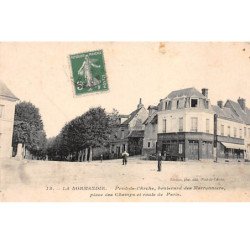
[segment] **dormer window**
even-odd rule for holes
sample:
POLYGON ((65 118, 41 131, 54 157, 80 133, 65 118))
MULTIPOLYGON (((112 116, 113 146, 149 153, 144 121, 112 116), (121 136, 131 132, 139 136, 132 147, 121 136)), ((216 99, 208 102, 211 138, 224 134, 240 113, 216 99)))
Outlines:
POLYGON ((167 110, 168 106, 168 101, 166 101, 165 104, 165 110, 167 110))
POLYGON ((191 107, 193 108, 198 107, 198 99, 196 98, 191 98, 191 107))
POLYGON ((178 99, 176 103, 176 108, 179 109, 180 107, 180 101, 178 99))

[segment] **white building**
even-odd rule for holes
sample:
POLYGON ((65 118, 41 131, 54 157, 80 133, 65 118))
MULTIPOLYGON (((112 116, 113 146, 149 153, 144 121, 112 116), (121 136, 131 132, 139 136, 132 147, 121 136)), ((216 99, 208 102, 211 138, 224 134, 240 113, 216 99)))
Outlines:
POLYGON ((165 98, 160 101, 158 112, 158 151, 161 151, 164 157, 168 160, 185 160, 189 159, 194 160, 212 158, 213 156, 214 124, 214 112, 208 98, 208 90, 203 88, 201 93, 193 87, 181 90, 173 91, 165 98))
POLYGON ((15 103, 18 99, 7 87, 4 83, 0 82, 0 158, 12 157, 12 139, 13 133, 14 119, 15 107, 15 103))
POLYGON ((239 160, 244 158, 250 160, 250 111, 246 106, 245 99, 239 98, 238 103, 228 100, 224 106, 222 101, 218 101, 217 105, 211 105, 208 96, 208 89, 203 88, 201 92, 193 88, 189 88, 173 91, 165 98, 160 101, 152 116, 151 112, 145 123, 144 150, 145 155, 160 152, 162 153, 163 159, 170 160, 194 160, 220 158, 223 159, 234 159, 239 160), (155 117, 158 119, 153 119, 155 117))
POLYGON ((246 105, 246 100, 243 98, 238 97, 238 102, 235 102, 231 100, 227 100, 227 101, 224 106, 230 108, 237 116, 239 120, 240 118, 241 124, 238 128, 236 126, 234 129, 234 134, 233 136, 237 138, 244 139, 245 149, 246 150, 245 153, 246 153, 245 158, 249 160, 250 160, 250 110, 246 105))

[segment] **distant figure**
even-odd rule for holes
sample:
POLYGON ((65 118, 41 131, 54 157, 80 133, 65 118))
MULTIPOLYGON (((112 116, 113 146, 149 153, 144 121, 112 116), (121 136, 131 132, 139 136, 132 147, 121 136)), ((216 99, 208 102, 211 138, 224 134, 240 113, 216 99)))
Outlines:
POLYGON ((122 160, 123 164, 123 165, 127 165, 127 159, 129 155, 126 151, 126 149, 122 154, 122 158, 123 162, 122 160))
POLYGON ((161 171, 162 157, 160 152, 158 155, 158 160, 157 158, 158 162, 158 170, 156 170, 160 172, 161 171))
POLYGON ((103 160, 103 155, 101 153, 100 159, 102 163, 103 160))

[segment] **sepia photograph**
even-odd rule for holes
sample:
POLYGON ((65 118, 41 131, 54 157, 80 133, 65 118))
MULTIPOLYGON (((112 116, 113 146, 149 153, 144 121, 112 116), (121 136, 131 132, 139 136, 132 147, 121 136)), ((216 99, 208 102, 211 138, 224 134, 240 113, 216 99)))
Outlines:
POLYGON ((250 201, 250 102, 249 86, 250 76, 250 42, 166 42, 0 42, 0 201, 97 201, 102 202, 117 201, 127 202, 164 201, 250 201))

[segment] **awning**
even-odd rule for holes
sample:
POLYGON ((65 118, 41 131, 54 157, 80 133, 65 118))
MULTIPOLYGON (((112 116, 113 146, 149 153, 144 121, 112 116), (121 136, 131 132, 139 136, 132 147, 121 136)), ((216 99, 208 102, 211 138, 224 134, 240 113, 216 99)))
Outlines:
POLYGON ((236 144, 232 143, 220 142, 227 148, 233 149, 246 150, 245 147, 245 145, 240 144, 236 144))

